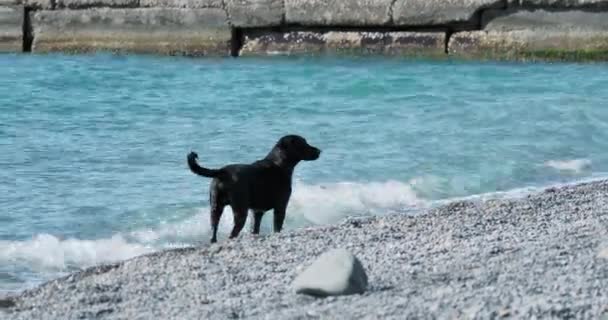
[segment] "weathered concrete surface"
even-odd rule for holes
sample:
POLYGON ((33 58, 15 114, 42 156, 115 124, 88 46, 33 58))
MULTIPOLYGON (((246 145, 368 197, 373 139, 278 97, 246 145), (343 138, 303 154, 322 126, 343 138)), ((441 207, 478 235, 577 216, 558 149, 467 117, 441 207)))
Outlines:
POLYGON ((206 8, 223 8, 222 0, 139 0, 139 7, 156 7, 179 8, 191 8, 195 9, 206 8))
POLYGON ((33 51, 38 52, 60 51, 73 53, 97 51, 130 52, 137 53, 155 53, 177 55, 229 55, 231 32, 226 20, 225 12, 220 9, 187 9, 151 8, 149 9, 102 9, 80 10, 40 11, 33 13, 32 22, 34 34, 33 51))
POLYGON ((83 9, 104 7, 113 8, 137 8, 139 5, 139 0, 55 0, 55 9, 83 9))
POLYGON ((608 0, 509 0, 509 7, 519 7, 556 8, 608 8, 608 0))
POLYGON ((120 8, 135 8, 139 6, 139 0, 55 0, 55 9, 82 9, 99 7, 120 8))
MULTIPOLYGON (((53 0, 17 0, 17 3, 25 6, 26 7, 34 9, 41 9, 50 10, 54 9, 54 7, 53 0)), ((11 1, 9 0, 4 0, 7 1, 11 1)))
POLYGON ((445 34, 438 32, 429 33, 415 32, 292 32, 285 33, 274 32, 261 32, 246 35, 241 55, 271 55, 275 54, 298 55, 341 54, 355 54, 359 55, 374 54, 439 57, 445 56, 445 34))
POLYGON ((578 31, 521 30, 517 31, 484 31, 462 32, 453 34, 449 42, 449 54, 456 57, 480 59, 534 60, 608 60, 608 31, 578 31))
POLYGON ((556 30, 587 30, 608 31, 608 12, 595 12, 575 10, 563 11, 529 10, 487 10, 482 15, 482 25, 484 30, 497 30, 502 31, 525 30, 537 30, 541 29, 556 30))
POLYGON ((393 0, 285 0, 286 23, 291 24, 295 24, 311 26, 378 26, 387 25, 390 21, 390 8, 393 0))
POLYGON ((450 40, 449 47, 449 55, 471 58, 480 58, 550 60, 605 60, 608 56, 608 12, 597 12, 576 10, 560 11, 509 9, 511 10, 488 10, 483 13, 482 20, 483 31, 455 33, 450 40))
POLYGON ((206 55, 229 55, 230 48, 231 36, 231 27, 245 28, 243 55, 280 53, 285 54, 315 54, 328 53, 406 55, 445 57, 445 35, 442 30, 457 31, 448 47, 451 54, 466 57, 539 58, 543 55, 571 59, 605 59, 605 34, 608 30, 608 0, 254 0, 0 0, 0 6, 5 11, 0 13, 0 50, 14 51, 23 47, 23 13, 19 21, 5 8, 32 8, 33 52, 61 51, 66 52, 86 52, 102 50, 143 53, 206 55), (417 32, 391 32, 394 27, 404 28, 413 27, 417 32), (368 26, 370 32, 362 31, 368 26))
POLYGON ((439 25, 454 24, 475 26, 478 22, 475 15, 478 10, 492 8, 503 8, 507 5, 505 0, 443 0, 439 1, 423 0, 396 0, 392 12, 393 25, 402 26, 418 26, 439 25))
POLYGON ((279 26, 283 21, 284 12, 283 9, 283 0, 226 0, 226 10, 227 10, 231 25, 238 27, 266 27, 279 26))
POLYGON ((0 6, 0 52, 21 52, 23 49, 23 32, 24 6, 0 6))

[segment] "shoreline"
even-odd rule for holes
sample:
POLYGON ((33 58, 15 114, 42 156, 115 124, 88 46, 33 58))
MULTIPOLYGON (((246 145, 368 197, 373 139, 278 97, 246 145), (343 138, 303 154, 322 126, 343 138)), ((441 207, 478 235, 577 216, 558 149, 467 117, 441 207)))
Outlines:
POLYGON ((501 315, 519 317, 544 316, 595 318, 608 315, 608 259, 602 254, 608 246, 608 179, 548 188, 517 199, 464 199, 430 209, 417 216, 393 215, 345 219, 341 224, 298 229, 277 235, 246 236, 211 246, 164 250, 113 264, 95 267, 57 279, 9 298, 16 306, 0 309, 14 319, 70 319, 79 317, 111 319, 129 317, 195 318, 215 316, 259 319, 345 316, 396 319, 405 315, 417 317, 472 317, 489 318, 501 315), (289 288, 293 278, 319 254, 336 247, 348 248, 361 260, 370 278, 370 289, 362 295, 316 299, 297 295, 289 288))
MULTIPOLYGON (((410 207, 401 211, 392 211, 374 215, 367 214, 346 216, 337 221, 289 228, 285 230, 289 232, 304 228, 322 228, 328 226, 337 225, 349 219, 371 219, 375 217, 381 217, 385 215, 398 215, 417 216, 422 215, 430 210, 445 206, 455 202, 467 201, 510 200, 520 199, 529 195, 541 192, 547 189, 570 187, 580 184, 599 182, 604 180, 608 180, 608 174, 601 173, 597 173, 593 175, 572 180, 568 179, 564 181, 553 181, 549 183, 541 184, 533 184, 515 188, 469 195, 452 197, 443 199, 429 200, 425 205, 410 207)), ((8 289, 0 289, 0 300, 6 297, 17 296, 26 291, 32 290, 49 282, 68 277, 75 273, 84 272, 92 268, 117 264, 146 255, 155 254, 165 251, 190 248, 205 247, 209 245, 205 238, 206 234, 200 240, 194 243, 190 242, 180 242, 170 243, 163 247, 151 247, 147 252, 121 260, 112 260, 88 266, 83 266, 72 271, 62 272, 58 275, 44 279, 39 279, 34 282, 24 282, 22 287, 10 290, 8 289)), ((229 230, 225 230, 226 234, 223 234, 220 242, 227 241, 227 238, 229 230)), ((262 232, 263 235, 269 235, 270 229, 266 233, 262 232)), ((111 236, 118 235, 125 236, 121 232, 111 236)), ((131 244, 146 244, 136 242, 131 244)), ((249 232, 246 226, 245 233, 249 232)), ((110 239, 110 237, 101 239, 110 239)))
POLYGON ((164 55, 209 56, 271 56, 276 54, 301 56, 334 55, 380 55, 445 59, 451 57, 479 60, 565 61, 608 61, 608 3, 604 0, 526 0, 522 1, 478 0, 473 1, 415 0, 338 0, 329 2, 317 0, 225 0, 52 0, 0 0, 0 52, 47 53, 51 52, 88 53, 103 51, 118 53, 150 53, 164 55))

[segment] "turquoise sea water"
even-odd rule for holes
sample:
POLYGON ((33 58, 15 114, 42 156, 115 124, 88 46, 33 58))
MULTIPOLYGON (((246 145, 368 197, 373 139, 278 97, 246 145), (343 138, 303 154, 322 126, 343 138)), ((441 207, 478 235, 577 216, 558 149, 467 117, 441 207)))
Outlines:
MULTIPOLYGON (((123 259, 169 247, 209 244, 207 193, 209 181, 189 173, 184 158, 191 149, 199 152, 199 161, 210 168, 233 162, 250 162, 265 155, 281 134, 299 133, 324 151, 319 161, 303 163, 296 169, 296 183, 288 211, 287 229, 337 222, 349 215, 379 215, 396 212, 408 214, 448 199, 477 195, 518 194, 547 185, 601 177, 608 171, 608 65, 436 62, 389 59, 200 59, 101 55, 91 56, 30 56, 0 55, 0 291, 16 291, 80 268, 123 259)), ((222 240, 232 223, 231 212, 227 209, 222 222, 222 240)), ((270 232, 271 215, 264 220, 264 232, 270 232)))

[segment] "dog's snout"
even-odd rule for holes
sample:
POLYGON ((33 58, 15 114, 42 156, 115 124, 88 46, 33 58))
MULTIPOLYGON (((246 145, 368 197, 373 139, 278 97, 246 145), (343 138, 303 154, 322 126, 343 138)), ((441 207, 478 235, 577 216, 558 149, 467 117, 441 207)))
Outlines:
POLYGON ((319 158, 321 153, 321 150, 319 148, 313 147, 312 148, 312 153, 311 151, 312 156, 312 160, 315 160, 319 158))

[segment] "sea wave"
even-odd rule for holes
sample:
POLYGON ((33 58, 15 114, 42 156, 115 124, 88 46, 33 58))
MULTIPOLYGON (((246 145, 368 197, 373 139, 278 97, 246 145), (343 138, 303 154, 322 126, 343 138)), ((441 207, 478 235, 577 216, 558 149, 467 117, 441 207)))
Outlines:
MULTIPOLYGON (((196 245, 208 245, 210 236, 208 208, 192 208, 193 214, 184 220, 172 223, 160 223, 154 227, 118 233, 109 238, 93 239, 64 238, 49 234, 38 234, 29 239, 18 241, 0 241, 0 269, 28 269, 31 273, 50 277, 59 275, 68 270, 78 269, 105 263, 116 262, 163 249, 196 245)), ((418 212, 422 209, 444 204, 451 201, 465 199, 517 198, 539 190, 543 187, 530 187, 441 200, 429 200, 420 195, 429 188, 433 188, 437 180, 431 177, 413 179, 407 182, 392 181, 363 183, 345 182, 311 185, 296 182, 293 195, 289 205, 285 229, 292 229, 304 226, 336 223, 348 216, 380 215, 390 213, 400 212, 405 214, 418 212)), ((220 241, 225 240, 233 222, 231 209, 227 206, 220 224, 220 241)), ((272 220, 270 216, 265 218, 262 228, 263 233, 271 232, 272 220)), ((589 181, 607 176, 603 175, 585 179, 589 181)))
POLYGON ((593 162, 589 159, 581 158, 582 159, 558 160, 550 160, 545 162, 545 166, 552 168, 561 172, 567 172, 576 174, 580 174, 590 170, 593 162))
MULTIPOLYGON (((49 234, 38 234, 29 239, 20 241, 0 241, 0 266, 9 264, 26 266, 33 270, 64 270, 68 268, 82 268, 102 263, 108 263, 127 259, 140 255, 167 248, 209 243, 210 230, 208 208, 193 208, 194 214, 184 220, 173 223, 160 223, 155 227, 114 234, 111 238, 93 239, 64 238, 49 234)), ((418 197, 411 184, 395 181, 365 183, 345 182, 317 185, 295 184, 294 193, 288 207, 288 218, 286 222, 286 229, 297 228, 301 226, 334 223, 349 215, 368 215, 401 210, 405 208, 416 208, 428 205, 428 201, 418 197)), ((232 226, 233 221, 231 209, 227 207, 222 218, 220 228, 220 238, 225 238, 232 226)), ((268 217, 264 219, 263 232, 270 232, 272 219, 268 217)))

